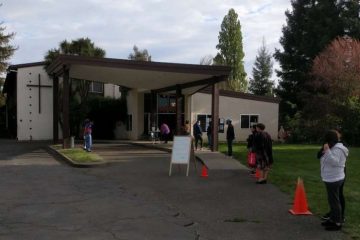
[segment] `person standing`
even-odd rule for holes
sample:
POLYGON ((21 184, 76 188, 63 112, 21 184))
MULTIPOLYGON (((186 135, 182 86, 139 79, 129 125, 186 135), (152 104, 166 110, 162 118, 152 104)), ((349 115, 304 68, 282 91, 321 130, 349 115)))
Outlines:
POLYGON ((182 128, 182 135, 190 135, 190 127, 189 120, 186 120, 184 126, 182 128))
POLYGON ((322 223, 326 230, 335 231, 340 230, 344 221, 344 217, 345 201, 344 197, 343 190, 345 179, 345 166, 349 151, 343 144, 342 142, 339 142, 339 133, 334 130, 329 130, 325 135, 325 143, 322 148, 318 154, 318 157, 320 157, 321 177, 326 187, 328 203, 330 208, 330 211, 328 215, 328 219, 322 223))
POLYGON ((228 156, 231 157, 232 157, 232 152, 233 154, 232 147, 233 141, 235 138, 234 128, 232 124, 232 120, 230 119, 229 118, 226 122, 228 126, 227 128, 226 137, 228 148, 228 156))
POLYGON ((196 151, 198 147, 198 143, 200 140, 200 149, 202 149, 203 145, 202 132, 203 132, 200 124, 200 120, 198 120, 198 122, 197 120, 193 126, 193 133, 195 140, 195 149, 196 151))
POLYGON ((164 142, 165 143, 169 142, 168 141, 168 137, 170 133, 170 130, 167 124, 165 122, 161 125, 160 129, 160 133, 162 137, 162 139, 164 142))
POLYGON ((91 152, 92 144, 92 134, 93 122, 88 119, 85 120, 84 128, 85 144, 85 150, 89 152, 91 152))
POLYGON ((255 147, 256 159, 258 166, 260 170, 260 177, 256 183, 259 184, 266 184, 267 182, 268 174, 272 164, 273 164, 272 145, 272 141, 271 136, 265 131, 265 125, 259 122, 256 126, 256 130, 257 134, 255 136, 255 147))
POLYGON ((278 138, 280 142, 280 143, 284 143, 286 138, 286 132, 284 128, 282 127, 284 126, 280 126, 280 128, 278 134, 278 138))
MULTIPOLYGON (((247 141, 247 146, 248 154, 253 153, 255 153, 255 138, 257 133, 256 130, 256 125, 252 125, 250 129, 251 130, 251 134, 248 136, 247 141)), ((251 174, 255 174, 256 170, 256 163, 255 166, 251 167, 251 174)))
POLYGON ((207 129, 207 133, 208 143, 209 149, 212 149, 212 122, 210 121, 208 126, 207 129))

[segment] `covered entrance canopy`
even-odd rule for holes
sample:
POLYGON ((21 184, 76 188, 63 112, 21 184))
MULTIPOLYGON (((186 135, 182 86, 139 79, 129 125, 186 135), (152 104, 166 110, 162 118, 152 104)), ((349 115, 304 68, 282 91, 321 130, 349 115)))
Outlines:
MULTIPOLYGON (((226 80, 230 74, 231 68, 226 66, 217 66, 188 64, 168 63, 139 61, 107 58, 99 58, 67 55, 59 55, 47 69, 47 72, 53 77, 54 83, 54 141, 58 140, 57 128, 58 112, 58 95, 59 77, 63 77, 63 136, 64 140, 70 137, 69 124, 69 78, 83 79, 87 80, 114 84, 141 91, 149 91, 155 95, 162 92, 176 93, 178 99, 183 95, 187 95, 192 94, 205 87, 212 86, 212 116, 217 120, 219 111, 219 92, 216 83, 226 80)), ((217 150, 217 142, 218 136, 217 131, 213 131, 214 138, 213 150, 217 150)), ((181 126, 181 114, 177 115, 177 131, 181 126)), ((212 121, 213 129, 218 129, 218 121, 212 121)), ((177 109, 180 114, 180 106, 181 101, 177 100, 177 109)))

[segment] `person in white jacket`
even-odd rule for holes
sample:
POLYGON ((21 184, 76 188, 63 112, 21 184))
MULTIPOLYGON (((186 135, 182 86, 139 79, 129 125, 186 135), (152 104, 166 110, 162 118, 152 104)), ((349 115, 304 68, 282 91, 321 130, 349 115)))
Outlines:
POLYGON ((326 221, 322 222, 322 224, 326 230, 340 230, 342 226, 344 219, 344 214, 345 202, 343 193, 343 189, 345 178, 345 166, 347 158, 349 151, 339 140, 338 132, 334 130, 329 130, 325 135, 325 143, 322 148, 320 154, 321 177, 326 186, 328 202, 330 208, 329 217, 326 221))

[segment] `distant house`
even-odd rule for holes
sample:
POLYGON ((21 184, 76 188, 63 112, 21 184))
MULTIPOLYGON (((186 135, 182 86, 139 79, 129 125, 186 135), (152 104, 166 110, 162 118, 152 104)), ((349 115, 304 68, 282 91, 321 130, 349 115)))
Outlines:
MULTIPOLYGON (((152 63, 113 59, 95 60, 90 58, 66 57, 62 61, 74 67, 69 70, 69 77, 91 80, 90 91, 109 97, 116 98, 120 97, 119 85, 125 86, 130 89, 127 95, 128 117, 126 123, 119 123, 114 131, 116 138, 136 140, 143 138, 152 130, 153 123, 157 128, 166 120, 173 133, 177 131, 177 123, 189 120, 191 124, 200 119, 204 132, 209 123, 212 113, 212 95, 211 86, 223 79, 230 70, 224 67, 165 63, 152 63), (167 81, 173 81, 175 88, 171 84, 166 85, 167 81)), ((60 84, 63 78, 56 64, 54 64, 52 77, 45 71, 43 62, 13 65, 8 68, 4 91, 7 95, 7 127, 18 141, 31 140, 49 140, 62 137, 63 133, 56 119, 58 108, 54 102, 54 76, 59 78, 60 84)), ((250 125, 259 122, 264 123, 268 132, 275 138, 278 130, 278 99, 269 97, 262 97, 249 94, 219 90, 218 115, 219 141, 225 140, 226 125, 224 125, 226 119, 232 119, 235 130, 237 141, 244 141, 248 137, 250 125)))

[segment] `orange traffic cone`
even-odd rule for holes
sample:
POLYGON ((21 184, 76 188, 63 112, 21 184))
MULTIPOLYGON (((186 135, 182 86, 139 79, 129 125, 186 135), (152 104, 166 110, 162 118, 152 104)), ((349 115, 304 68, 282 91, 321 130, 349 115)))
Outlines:
POLYGON ((201 177, 207 178, 208 176, 208 171, 206 166, 204 165, 203 164, 202 169, 201 177))
POLYGON ((257 179, 261 178, 260 177, 260 172, 259 168, 256 168, 255 177, 257 179))
POLYGON ((289 210, 290 213, 294 215, 312 215, 312 214, 308 209, 306 195, 303 182, 301 178, 299 177, 297 181, 297 185, 295 195, 294 201, 293 208, 289 210))

